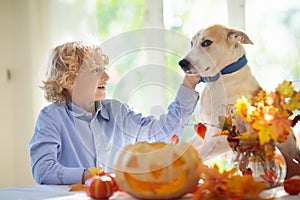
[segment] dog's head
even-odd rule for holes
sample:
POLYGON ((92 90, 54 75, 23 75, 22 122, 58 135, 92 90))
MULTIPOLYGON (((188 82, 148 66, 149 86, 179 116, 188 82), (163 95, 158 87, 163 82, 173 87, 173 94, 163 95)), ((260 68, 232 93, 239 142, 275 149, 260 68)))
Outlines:
POLYGON ((242 45, 243 44, 253 44, 252 42, 246 34, 240 30, 223 26, 224 25, 215 24, 199 31, 193 36, 191 43, 191 49, 185 57, 185 58, 180 61, 179 64, 185 73, 198 73, 202 76, 214 76, 222 70, 226 66, 236 61, 246 53, 242 45))

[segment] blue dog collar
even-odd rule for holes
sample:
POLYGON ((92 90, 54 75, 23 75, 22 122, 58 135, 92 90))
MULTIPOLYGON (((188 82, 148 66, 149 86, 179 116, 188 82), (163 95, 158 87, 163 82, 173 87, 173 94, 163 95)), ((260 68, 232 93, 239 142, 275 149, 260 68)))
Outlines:
POLYGON ((212 82, 216 81, 220 78, 220 74, 224 75, 225 74, 229 74, 237 71, 247 64, 248 60, 247 61, 246 55, 244 55, 235 62, 228 65, 220 71, 221 72, 215 75, 216 76, 206 77, 201 77, 201 78, 198 82, 198 83, 202 82, 206 83, 207 82, 212 82))
POLYGON ((206 83, 207 82, 212 82, 217 81, 220 77, 220 73, 217 74, 217 75, 209 77, 201 77, 201 78, 198 82, 198 83, 202 82, 206 83))

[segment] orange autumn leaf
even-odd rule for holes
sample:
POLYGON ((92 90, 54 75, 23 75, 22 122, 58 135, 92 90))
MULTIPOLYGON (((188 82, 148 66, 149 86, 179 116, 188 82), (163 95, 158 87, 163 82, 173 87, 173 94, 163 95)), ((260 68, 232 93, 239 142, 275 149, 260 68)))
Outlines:
POLYGON ((200 165, 199 163, 198 171, 201 177, 208 181, 218 182, 223 180, 230 176, 236 172, 236 169, 234 168, 229 171, 223 171, 225 172, 221 173, 217 165, 211 166, 213 167, 208 167, 208 166, 202 163, 200 165))
POLYGON ((286 140, 286 136, 291 132, 291 127, 290 129, 291 123, 291 122, 288 118, 284 117, 281 117, 276 115, 272 121, 272 125, 271 125, 274 136, 276 141, 283 142, 287 141, 286 140))
POLYGON ((69 191, 73 192, 80 191, 84 191, 85 187, 85 185, 81 184, 72 184, 70 187, 69 191))
POLYGON ((256 182, 252 176, 246 176, 234 175, 236 171, 236 167, 229 171, 220 172, 217 166, 209 167, 203 164, 199 164, 199 173, 202 174, 202 182, 194 193, 193 200, 209 200, 211 199, 230 200, 234 199, 239 200, 251 198, 255 199, 259 199, 259 195, 261 191, 265 188, 265 184, 261 182, 256 182))
POLYGON ((235 175, 237 176, 232 176, 231 179, 227 180, 226 183, 227 183, 227 187, 230 191, 232 193, 239 196, 243 196, 245 199, 248 198, 253 198, 258 197, 262 190, 266 188, 266 184, 262 182, 255 181, 253 177, 248 175, 243 176, 239 176, 235 175))

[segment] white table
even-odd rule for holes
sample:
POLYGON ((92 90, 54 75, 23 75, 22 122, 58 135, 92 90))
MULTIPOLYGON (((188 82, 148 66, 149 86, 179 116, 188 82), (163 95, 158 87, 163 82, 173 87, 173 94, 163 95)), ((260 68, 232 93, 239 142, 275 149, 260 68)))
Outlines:
MULTIPOLYGON (((31 186, 21 186, 8 188, 0 189, 0 200, 92 200, 83 191, 77 192, 69 192, 69 186, 49 185, 33 185, 31 186)), ((269 193, 275 194, 276 199, 281 200, 300 200, 300 195, 289 195, 284 191, 283 187, 278 187, 264 192, 264 194, 271 194, 269 193)), ((122 200, 127 200, 134 199, 133 197, 123 192, 118 192, 109 199, 122 200)), ((189 194, 180 199, 192 199, 192 195, 189 194)))

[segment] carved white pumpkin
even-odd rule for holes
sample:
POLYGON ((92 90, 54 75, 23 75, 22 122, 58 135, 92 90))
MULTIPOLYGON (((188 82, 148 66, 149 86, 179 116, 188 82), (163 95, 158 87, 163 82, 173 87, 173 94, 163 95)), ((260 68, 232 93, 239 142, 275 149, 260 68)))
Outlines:
POLYGON ((135 144, 126 146, 120 155, 116 168, 116 182, 121 189, 135 197, 143 199, 170 199, 177 198, 193 191, 197 185, 199 180, 199 176, 197 169, 200 159, 197 151, 188 143, 174 144, 140 142, 135 144))

